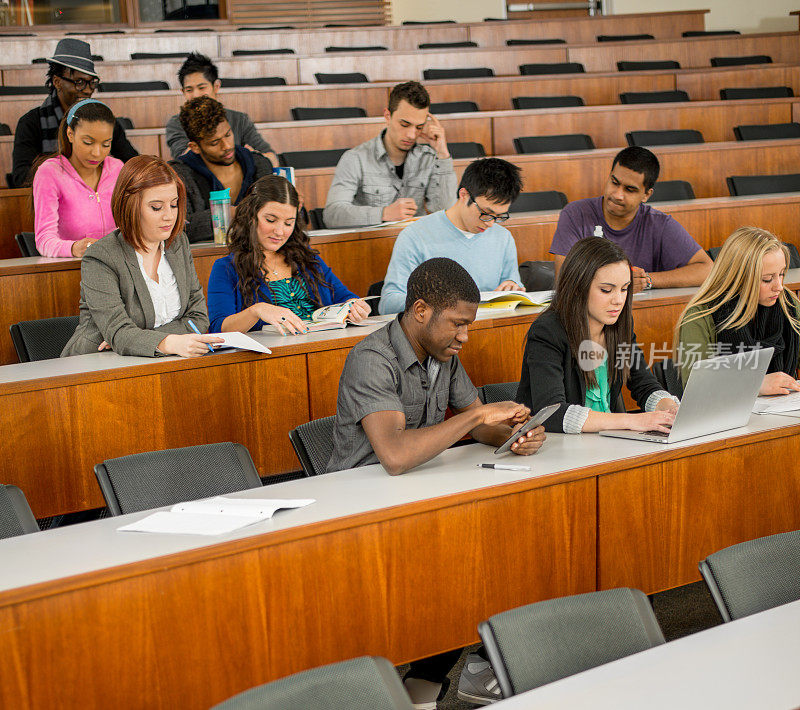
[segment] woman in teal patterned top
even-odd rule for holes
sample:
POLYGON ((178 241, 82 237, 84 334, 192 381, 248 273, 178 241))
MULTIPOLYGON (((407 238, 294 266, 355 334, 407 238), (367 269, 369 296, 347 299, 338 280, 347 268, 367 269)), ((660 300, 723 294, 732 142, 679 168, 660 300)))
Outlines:
POLYGON ((284 177, 269 175, 258 180, 239 204, 228 234, 229 255, 216 261, 212 268, 208 286, 208 301, 211 332, 260 330, 265 323, 273 325, 282 333, 304 333, 314 310, 320 307, 352 300, 349 319, 356 323, 369 315, 369 306, 343 285, 309 244, 309 240, 298 220, 299 199, 295 188, 284 177))

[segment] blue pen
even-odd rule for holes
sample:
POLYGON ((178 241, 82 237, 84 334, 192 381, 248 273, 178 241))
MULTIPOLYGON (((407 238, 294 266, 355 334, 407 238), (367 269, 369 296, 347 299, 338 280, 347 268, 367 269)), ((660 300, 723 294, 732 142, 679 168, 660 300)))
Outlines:
MULTIPOLYGON (((201 335, 202 335, 198 328, 197 327, 191 319, 188 319, 188 323, 191 328, 196 334, 201 335)), ((211 344, 207 343, 207 346, 210 352, 214 353, 214 349, 211 344)))

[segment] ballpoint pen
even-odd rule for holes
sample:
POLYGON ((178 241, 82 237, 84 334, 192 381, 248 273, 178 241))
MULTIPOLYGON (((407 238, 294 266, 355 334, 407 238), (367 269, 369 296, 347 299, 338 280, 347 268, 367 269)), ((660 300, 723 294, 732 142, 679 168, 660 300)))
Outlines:
POLYGON ((527 471, 531 470, 530 466, 524 465, 498 464, 489 464, 485 463, 476 465, 481 468, 499 470, 522 471, 527 471))
MULTIPOLYGON (((199 335, 203 335, 202 334, 194 323, 191 319, 188 319, 187 321, 189 325, 194 332, 199 335)), ((215 352, 214 349, 210 343, 206 344, 210 352, 215 352)))

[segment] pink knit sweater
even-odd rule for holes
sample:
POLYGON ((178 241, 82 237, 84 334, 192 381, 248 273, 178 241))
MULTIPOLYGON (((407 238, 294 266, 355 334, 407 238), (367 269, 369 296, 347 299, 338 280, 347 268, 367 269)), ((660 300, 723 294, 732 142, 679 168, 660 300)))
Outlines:
POLYGON ((109 155, 103 162, 100 180, 96 192, 92 190, 85 184, 67 158, 60 155, 42 162, 35 175, 32 188, 33 195, 35 239, 37 248, 43 256, 56 257, 72 257, 72 242, 88 237, 99 239, 110 233, 116 228, 111 211, 111 196, 123 162, 109 155))

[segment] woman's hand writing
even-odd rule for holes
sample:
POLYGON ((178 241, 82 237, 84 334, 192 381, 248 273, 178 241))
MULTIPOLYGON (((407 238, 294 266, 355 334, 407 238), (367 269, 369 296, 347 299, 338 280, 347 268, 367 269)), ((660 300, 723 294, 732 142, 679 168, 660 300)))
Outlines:
POLYGON ((157 346, 159 351, 168 355, 177 355, 181 357, 188 358, 201 356, 208 352, 208 345, 223 343, 224 339, 213 335, 188 333, 190 334, 171 334, 165 337, 157 346))

